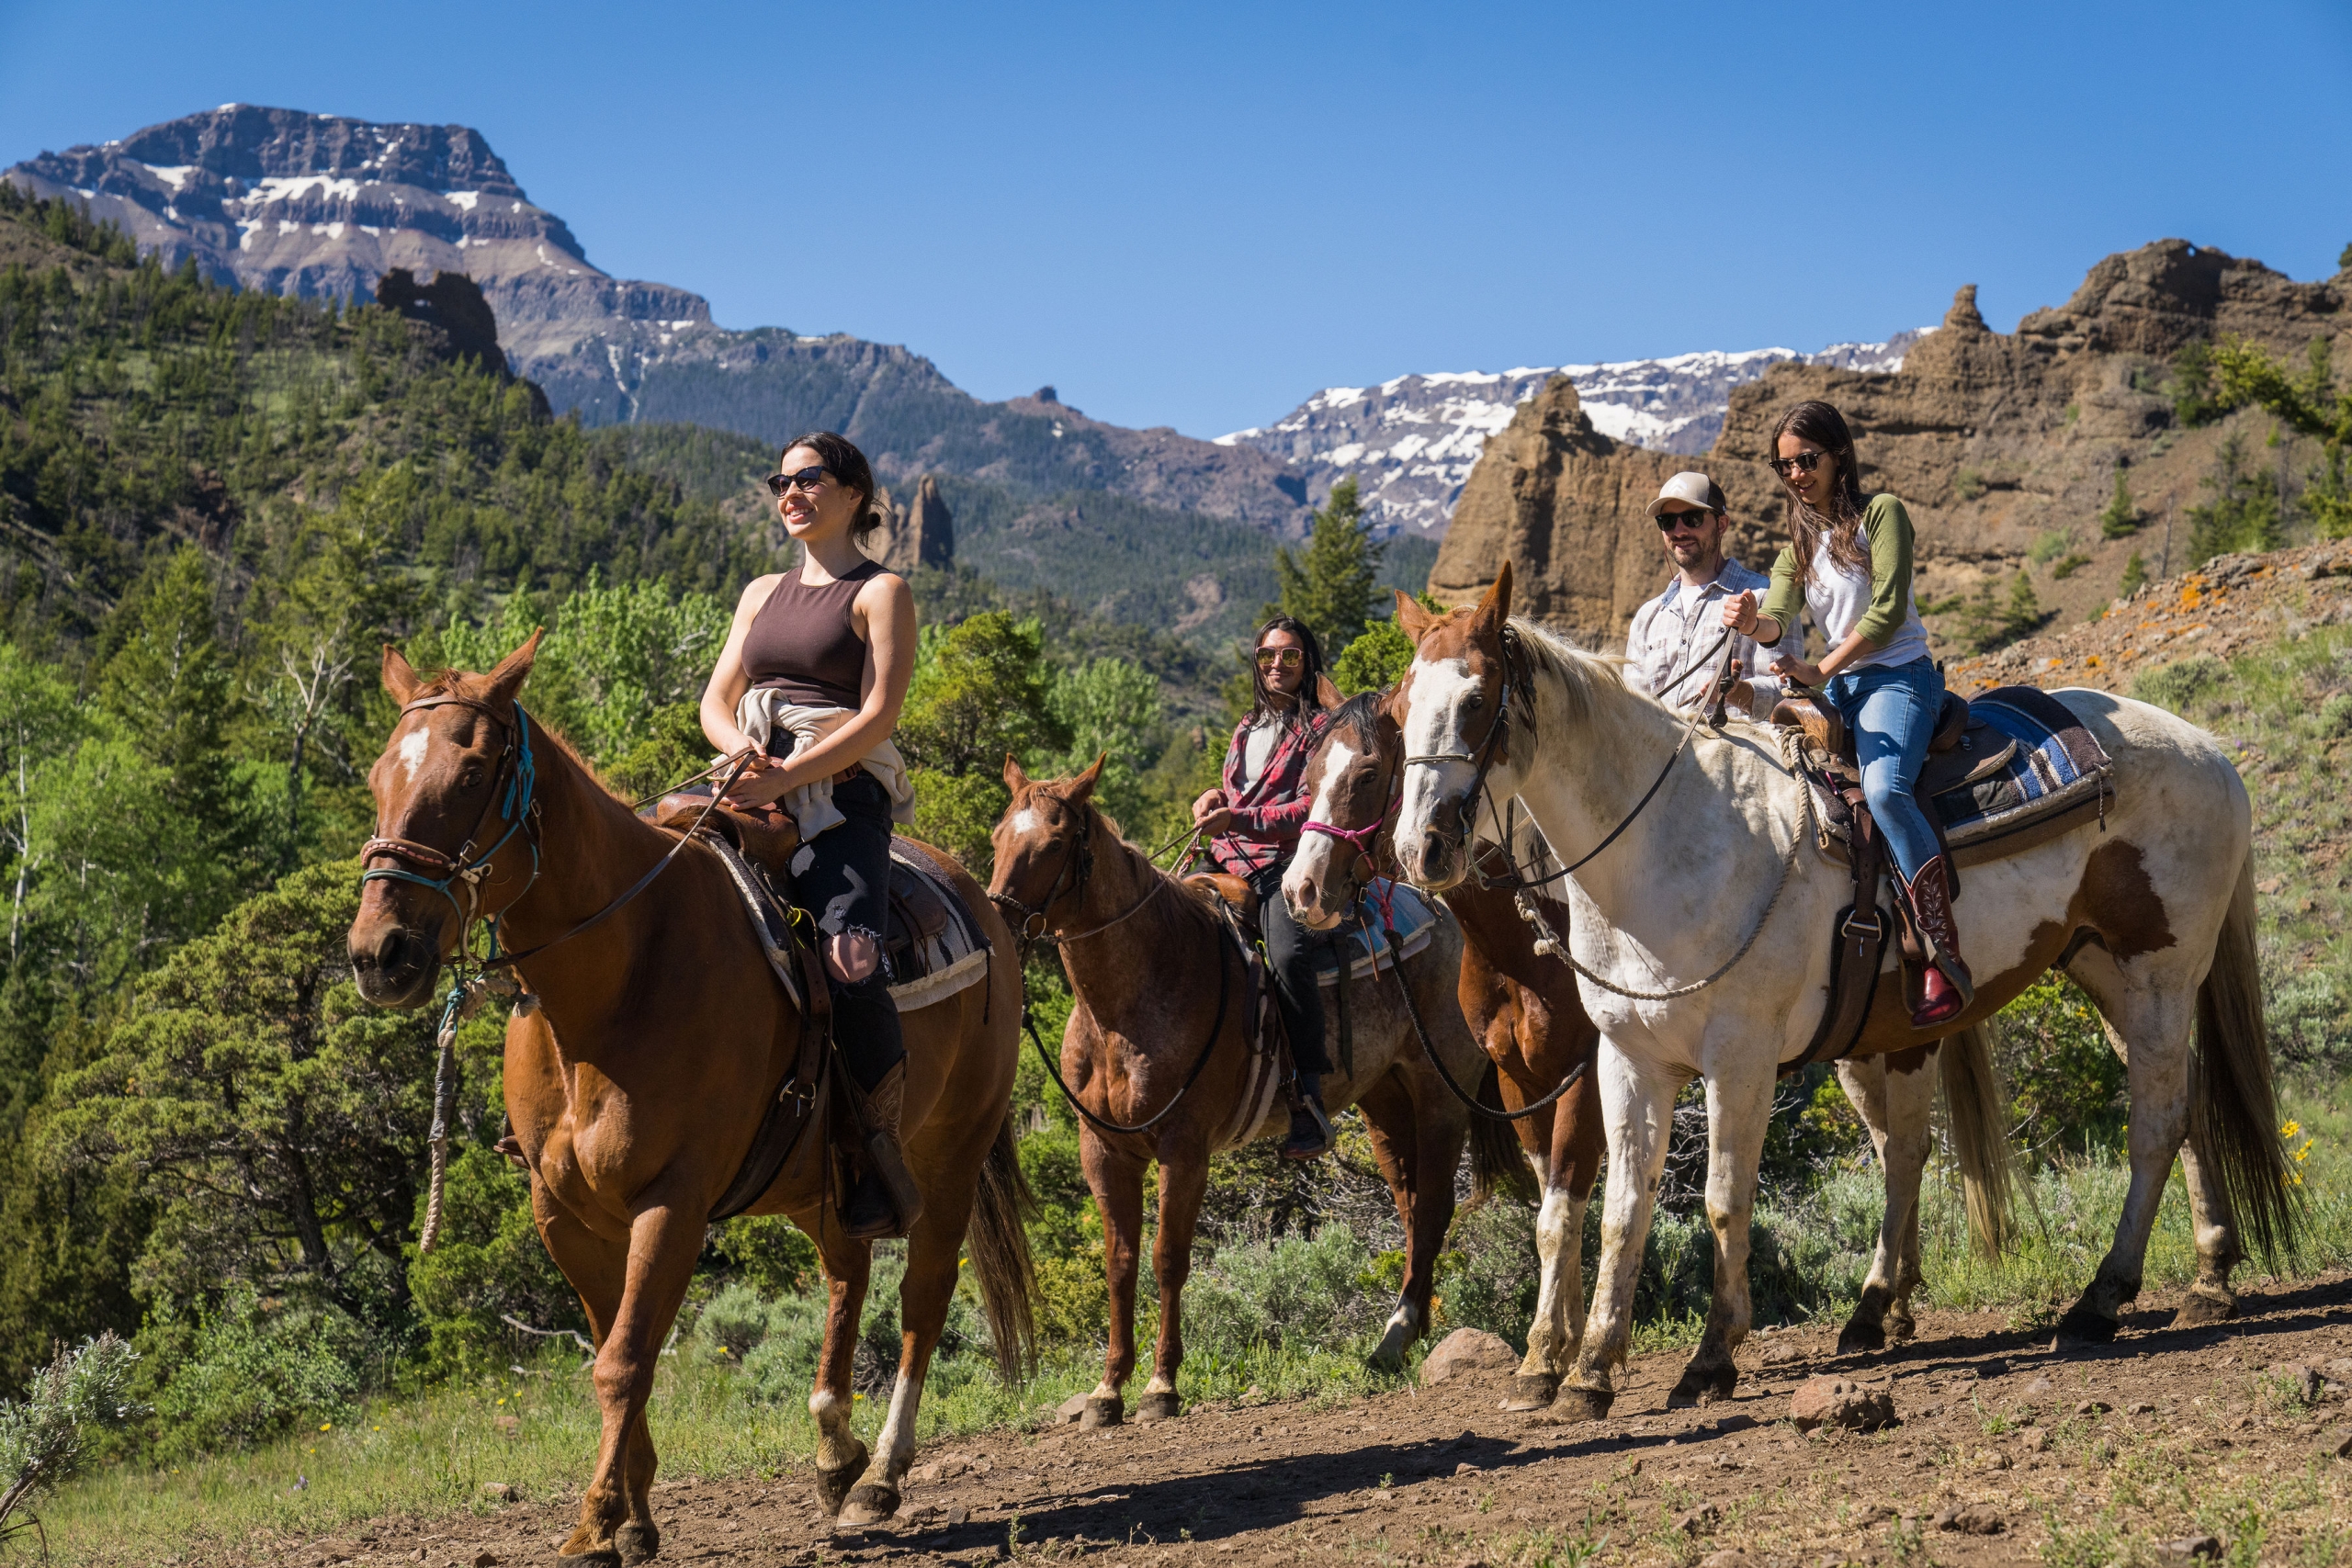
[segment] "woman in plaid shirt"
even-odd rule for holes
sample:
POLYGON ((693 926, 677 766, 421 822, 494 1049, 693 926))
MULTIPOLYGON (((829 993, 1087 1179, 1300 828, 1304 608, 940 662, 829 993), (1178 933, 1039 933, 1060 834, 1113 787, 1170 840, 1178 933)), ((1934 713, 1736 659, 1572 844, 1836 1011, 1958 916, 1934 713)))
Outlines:
POLYGON ((1318 1157, 1331 1147, 1331 1127, 1321 1102, 1320 1077, 1332 1067, 1325 1044, 1325 1018, 1307 935, 1292 917, 1280 887, 1311 806, 1302 791, 1306 766, 1328 723, 1321 655, 1312 630, 1293 617, 1277 615, 1261 627, 1255 646, 1253 706, 1235 731, 1223 769, 1223 786, 1204 793, 1193 812, 1218 869, 1245 878, 1257 894, 1267 957, 1298 1076, 1299 1102, 1282 1152, 1285 1158, 1318 1157))

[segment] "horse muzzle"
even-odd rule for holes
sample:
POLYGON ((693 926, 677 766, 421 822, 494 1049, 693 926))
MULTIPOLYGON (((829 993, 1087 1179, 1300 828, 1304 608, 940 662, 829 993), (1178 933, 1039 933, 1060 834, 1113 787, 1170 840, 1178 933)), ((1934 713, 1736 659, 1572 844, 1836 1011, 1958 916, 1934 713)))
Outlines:
POLYGON ((381 1009, 413 1010, 431 998, 440 967, 439 945, 434 938, 394 923, 386 923, 371 934, 355 927, 349 944, 349 955, 357 988, 368 1002, 381 1009))
POLYGON ((1430 827, 1415 839, 1399 838, 1396 847, 1399 866, 1407 882, 1430 892, 1443 892, 1460 884, 1467 874, 1468 863, 1460 836, 1430 827))
POLYGON ((1318 875, 1295 860, 1282 882, 1280 893, 1295 921, 1307 930, 1323 932, 1340 925, 1345 907, 1335 899, 1347 890, 1337 875, 1318 875))

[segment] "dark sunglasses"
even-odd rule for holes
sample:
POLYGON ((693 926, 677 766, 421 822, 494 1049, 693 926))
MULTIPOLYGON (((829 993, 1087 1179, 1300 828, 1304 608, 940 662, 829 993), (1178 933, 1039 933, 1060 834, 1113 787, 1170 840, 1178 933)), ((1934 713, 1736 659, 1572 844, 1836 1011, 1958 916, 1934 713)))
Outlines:
POLYGON ((1769 459, 1770 467, 1785 480, 1792 472, 1801 471, 1807 474, 1813 473, 1826 454, 1817 450, 1801 452, 1793 457, 1769 459))
POLYGON ((1670 533, 1683 524, 1698 525, 1715 515, 1711 510, 1702 508, 1679 512, 1662 512, 1656 516, 1657 525, 1662 533, 1670 533))
POLYGON ((780 472, 767 477, 765 482, 773 496, 780 498, 796 487, 814 493, 828 476, 827 471, 820 464, 789 473, 780 472))
POLYGON ((1297 647, 1285 647, 1281 649, 1262 648, 1256 651, 1256 661, 1261 669, 1283 668, 1287 669, 1299 667, 1303 663, 1304 652, 1297 647))

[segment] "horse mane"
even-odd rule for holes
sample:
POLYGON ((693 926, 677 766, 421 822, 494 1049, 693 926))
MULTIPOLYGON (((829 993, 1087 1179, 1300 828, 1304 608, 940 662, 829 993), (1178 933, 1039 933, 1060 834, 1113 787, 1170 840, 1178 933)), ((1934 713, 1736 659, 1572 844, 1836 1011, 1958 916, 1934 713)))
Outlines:
POLYGON ((1356 733, 1367 733, 1376 726, 1380 705, 1385 694, 1379 691, 1368 691, 1348 698, 1330 711, 1329 728, 1336 729, 1344 727, 1356 733))
POLYGON ((1508 623, 1531 673, 1549 675, 1566 718, 1573 724, 1590 718, 1599 699, 1607 695, 1634 695, 1624 682, 1624 656, 1592 653, 1533 622, 1513 616, 1508 623))
MULTIPOLYGON (((562 732, 534 714, 528 716, 535 746, 543 740, 562 754, 601 789, 616 800, 627 801, 562 732)), ((487 674, 445 668, 432 672, 422 683, 411 700, 433 696, 459 696, 478 701, 483 698, 481 684, 487 681, 487 674)))

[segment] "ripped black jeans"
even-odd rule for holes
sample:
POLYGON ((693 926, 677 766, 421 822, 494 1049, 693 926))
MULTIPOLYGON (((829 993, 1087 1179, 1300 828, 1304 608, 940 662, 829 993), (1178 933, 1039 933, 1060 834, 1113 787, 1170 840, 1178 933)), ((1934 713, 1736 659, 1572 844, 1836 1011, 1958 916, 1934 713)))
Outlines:
POLYGON ((828 970, 836 1036, 852 1076, 861 1089, 870 1092, 905 1055, 899 1016, 888 990, 890 978, 882 952, 886 931, 892 819, 889 795, 879 782, 862 771, 854 779, 834 785, 831 800, 846 819, 807 841, 792 857, 793 898, 812 915, 821 940, 836 935, 865 934, 875 942, 876 968, 860 981, 843 982, 828 970))

